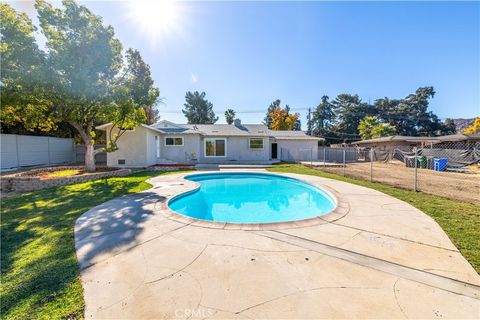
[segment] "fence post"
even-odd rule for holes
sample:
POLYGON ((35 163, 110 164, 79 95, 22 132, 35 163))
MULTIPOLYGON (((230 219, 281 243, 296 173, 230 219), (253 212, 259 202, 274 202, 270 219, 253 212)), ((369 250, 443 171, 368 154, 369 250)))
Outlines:
POLYGON ((373 146, 370 150, 370 161, 371 159, 370 164, 370 182, 373 182, 373 156, 374 152, 373 151, 373 146))
POLYGON ((346 162, 346 151, 344 147, 343 149, 343 175, 345 178, 346 162))
POLYGON ((326 147, 325 145, 323 149, 324 153, 323 151, 324 155, 323 159, 324 161, 324 168, 326 168, 326 147))
POLYGON ((417 166, 418 168, 417 161, 417 148, 415 145, 414 150, 415 155, 414 158, 414 182, 413 189, 415 193, 417 190, 417 166))

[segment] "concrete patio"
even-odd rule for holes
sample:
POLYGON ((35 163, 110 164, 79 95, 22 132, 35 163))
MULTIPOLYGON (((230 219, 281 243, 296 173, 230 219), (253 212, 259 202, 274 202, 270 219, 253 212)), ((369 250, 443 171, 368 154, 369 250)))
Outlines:
POLYGON ((279 226, 233 226, 193 221, 171 213, 165 202, 174 195, 195 188, 195 183, 182 179, 185 174, 162 175, 149 181, 155 186, 148 191, 112 200, 90 210, 78 219, 75 228, 76 247, 85 297, 87 319, 119 319, 123 318, 190 319, 235 319, 369 318, 397 319, 406 318, 480 318, 480 277, 454 246, 435 221, 417 209, 406 203, 374 190, 334 180, 302 175, 288 174, 329 190, 339 200, 339 212, 305 223, 290 223, 279 226))

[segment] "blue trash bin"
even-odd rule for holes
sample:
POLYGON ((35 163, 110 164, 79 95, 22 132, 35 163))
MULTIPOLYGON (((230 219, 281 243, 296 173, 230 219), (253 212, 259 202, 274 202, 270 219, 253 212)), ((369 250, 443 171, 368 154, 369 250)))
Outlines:
POLYGON ((445 171, 447 166, 448 158, 435 158, 433 159, 434 165, 433 167, 435 171, 445 171))

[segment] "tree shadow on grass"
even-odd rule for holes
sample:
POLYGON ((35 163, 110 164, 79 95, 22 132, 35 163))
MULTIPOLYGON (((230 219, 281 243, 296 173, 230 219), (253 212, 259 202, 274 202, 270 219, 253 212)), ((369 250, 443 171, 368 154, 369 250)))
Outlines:
MULTIPOLYGON (((58 187, 30 193, 2 201, 1 216, 1 270, 2 284, 1 297, 2 301, 1 310, 2 318, 32 318, 45 317, 50 318, 83 317, 83 307, 82 290, 79 279, 79 270, 76 257, 73 227, 77 218, 91 208, 104 202, 125 194, 148 189, 148 185, 143 181, 154 174, 147 172, 141 172, 128 177, 99 180, 70 186, 58 187)), ((137 223, 136 216, 132 213, 135 208, 125 208, 126 212, 131 211, 131 216, 115 221, 115 216, 111 215, 111 220, 97 225, 100 229, 109 227, 113 231, 128 225, 135 232, 119 241, 126 243, 133 240, 140 230, 135 230, 137 223)), ((92 246, 101 245, 101 242, 95 242, 92 237, 92 246)), ((147 201, 153 201, 150 194, 145 194, 147 201)), ((137 206, 141 205, 142 200, 138 200, 137 206)), ((103 252, 98 248, 96 252, 103 252)))

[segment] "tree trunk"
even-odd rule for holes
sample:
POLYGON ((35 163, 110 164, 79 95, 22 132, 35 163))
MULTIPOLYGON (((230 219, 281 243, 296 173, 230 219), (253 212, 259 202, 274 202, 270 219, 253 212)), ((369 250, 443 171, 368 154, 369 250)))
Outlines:
POLYGON ((92 139, 90 133, 92 126, 91 124, 87 125, 86 128, 83 127, 79 124, 73 121, 69 121, 70 125, 76 129, 79 133, 85 145, 85 157, 84 159, 86 172, 96 172, 95 160, 94 156, 95 156, 94 144, 92 139))
POLYGON ((88 140, 90 141, 85 141, 85 167, 87 172, 95 172, 96 170, 95 159, 94 155, 95 157, 94 145, 92 140, 88 140))

